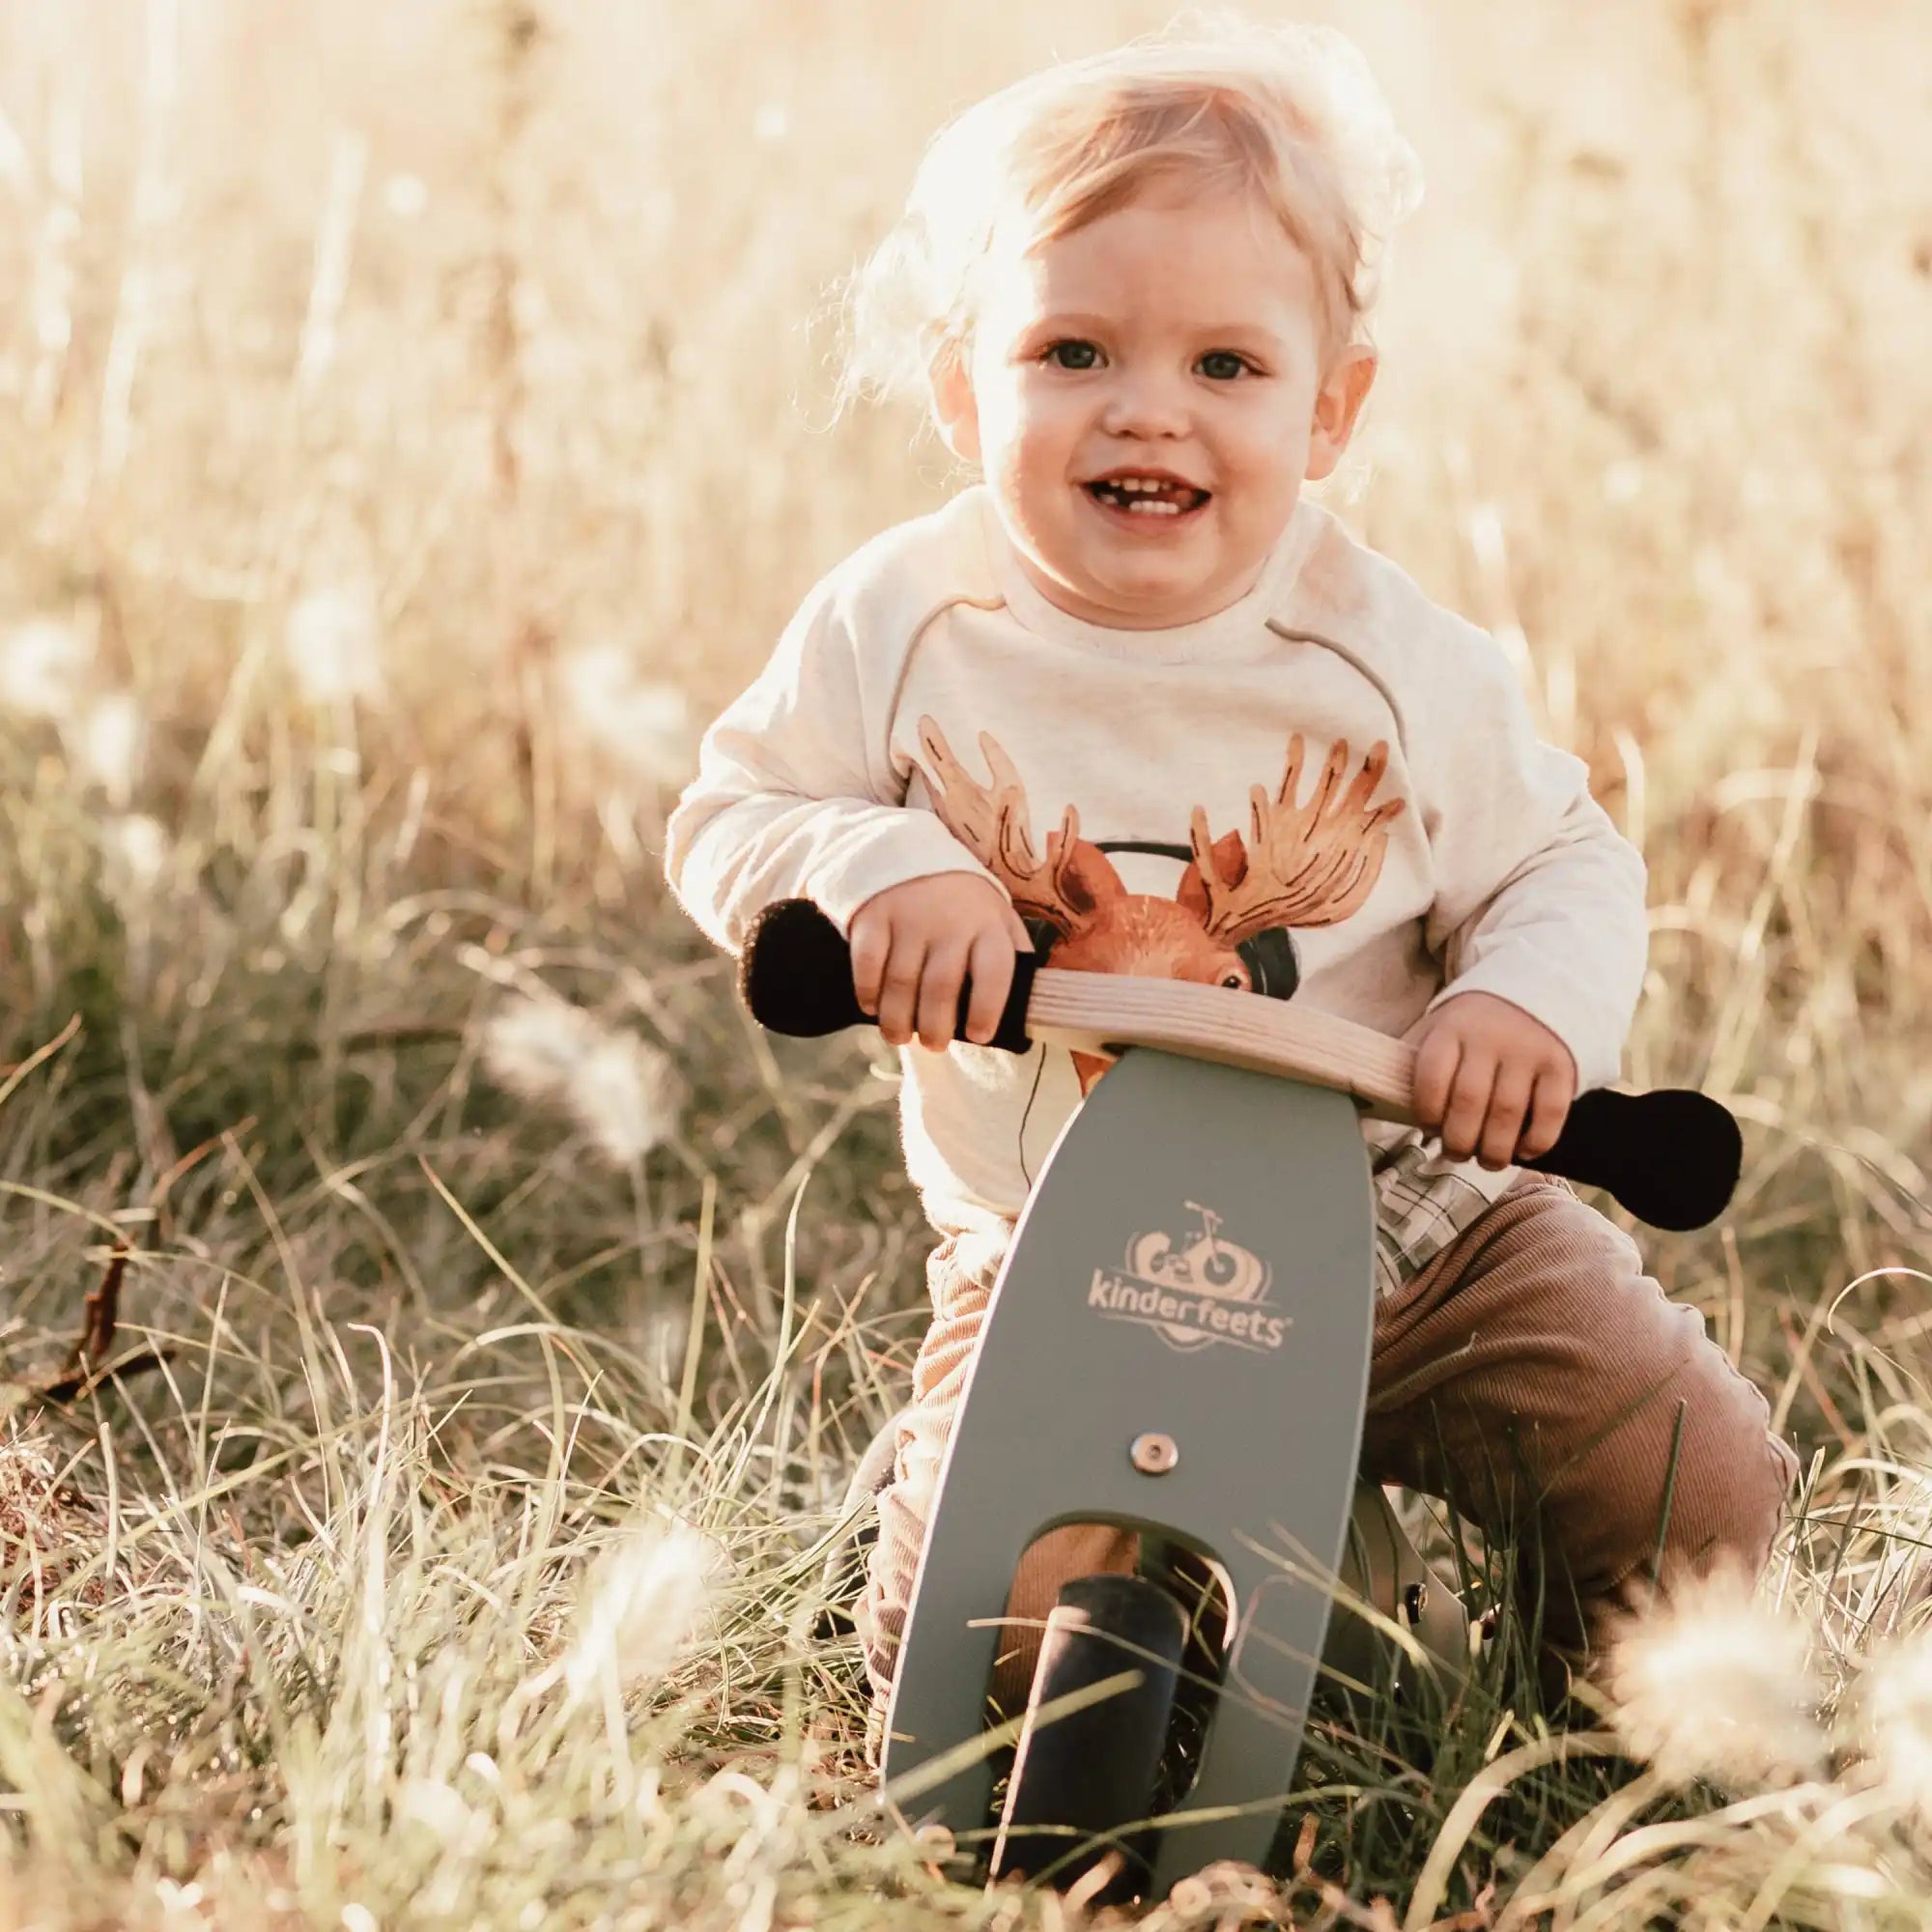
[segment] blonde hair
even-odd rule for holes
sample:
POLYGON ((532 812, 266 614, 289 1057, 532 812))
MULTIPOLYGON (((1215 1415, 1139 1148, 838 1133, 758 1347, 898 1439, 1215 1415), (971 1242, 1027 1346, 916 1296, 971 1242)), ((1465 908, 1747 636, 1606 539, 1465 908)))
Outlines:
POLYGON ((944 127, 926 148, 901 217, 845 287, 847 340, 837 409, 861 396, 924 401, 931 371, 970 342, 979 271, 997 247, 1016 243, 1023 251, 1070 234, 1131 201, 1153 184, 1246 192, 1267 210, 1315 269, 1330 353, 1358 336, 1376 298, 1378 264, 1389 234, 1420 199, 1420 168, 1358 49, 1335 30, 1303 26, 1264 27, 1222 9, 1185 13, 1163 31, 1108 52, 1054 66, 980 101, 944 127))

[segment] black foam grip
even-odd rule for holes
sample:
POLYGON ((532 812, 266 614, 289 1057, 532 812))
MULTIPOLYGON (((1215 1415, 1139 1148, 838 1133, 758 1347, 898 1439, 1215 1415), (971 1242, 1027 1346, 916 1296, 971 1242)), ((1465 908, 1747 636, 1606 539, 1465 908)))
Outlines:
MULTIPOLYGON (((1631 1095, 1604 1089, 1578 1095, 1552 1149, 1521 1166, 1605 1189, 1639 1220, 1674 1232, 1703 1227, 1722 1213, 1733 1196, 1742 1167, 1742 1137, 1735 1118, 1716 1100, 1690 1090, 1663 1090, 1631 1095)), ((813 1038, 870 1021, 854 996, 849 945, 833 921, 810 900, 785 900, 770 905, 754 922, 740 965, 740 990, 753 1015, 770 1031, 813 1038)), ((1013 984, 991 1045, 1016 1053, 1030 1048, 1024 1018, 1039 955, 1022 952, 1015 958, 1013 984)), ((971 982, 962 991, 955 1037, 963 1037, 971 982)))
MULTIPOLYGON (((793 1037, 816 1037, 873 1021, 861 1009, 854 989, 850 948, 835 923, 810 900, 796 899, 775 902, 755 918, 740 961, 739 989, 753 1017, 770 1031, 793 1037)), ((990 1045, 1019 1055, 1031 1049, 1024 1019, 1039 956, 1023 951, 1015 955, 1012 984, 990 1045)), ((962 987, 954 1037, 963 1038, 972 991, 970 977, 962 987)))
POLYGON ((1736 1119, 1719 1101, 1693 1090, 1664 1089, 1632 1095, 1599 1088, 1577 1096, 1557 1141, 1545 1154, 1520 1165, 1605 1188, 1639 1220, 1665 1230, 1687 1231, 1707 1225, 1729 1206, 1742 1170, 1743 1140, 1736 1119))

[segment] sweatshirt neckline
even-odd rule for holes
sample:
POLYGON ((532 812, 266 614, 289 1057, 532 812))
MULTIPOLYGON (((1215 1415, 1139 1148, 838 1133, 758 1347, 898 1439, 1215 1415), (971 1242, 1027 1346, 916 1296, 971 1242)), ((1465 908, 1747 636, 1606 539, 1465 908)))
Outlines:
POLYGON ((1317 518, 1310 503, 1302 499, 1251 589, 1234 604, 1192 623, 1169 628, 1143 630, 1098 625, 1059 609, 1033 584, 1021 566, 984 483, 971 486, 989 568, 999 592, 1014 619, 1033 634, 1122 661, 1164 664, 1239 660, 1264 655, 1272 640, 1266 627, 1284 589, 1299 570, 1315 541, 1317 518))

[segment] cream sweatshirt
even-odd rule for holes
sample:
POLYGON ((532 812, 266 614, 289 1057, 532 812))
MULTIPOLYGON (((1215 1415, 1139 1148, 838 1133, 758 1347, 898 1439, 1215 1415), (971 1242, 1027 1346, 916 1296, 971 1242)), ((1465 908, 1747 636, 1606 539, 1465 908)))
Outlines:
MULTIPOLYGON (((736 952, 758 910, 783 896, 812 898, 843 927, 875 894, 921 875, 968 870, 998 882, 1063 965, 1177 977, 1215 977, 1267 950, 1269 983, 1297 1001, 1400 1037, 1446 994, 1480 989, 1513 1002, 1550 1028, 1575 1054, 1581 1092, 1616 1078, 1648 949, 1643 862, 1591 797, 1581 761, 1538 740, 1515 671, 1490 636, 1428 600, 1404 573, 1304 500, 1248 595, 1211 617, 1167 631, 1107 629, 1062 612, 1025 578, 981 484, 931 514, 886 530, 839 564, 808 594, 759 677, 714 723, 666 834, 666 874, 684 907, 714 942, 736 952)), ((961 1042, 942 1051, 902 1048, 901 1128, 907 1165, 932 1225, 946 1233, 1013 1217, 1083 1090, 1069 1054, 1037 1045, 1024 1058, 961 1042)), ((1448 1160, 1414 1130, 1366 1122, 1396 1269, 1433 1254, 1514 1178, 1448 1160)))

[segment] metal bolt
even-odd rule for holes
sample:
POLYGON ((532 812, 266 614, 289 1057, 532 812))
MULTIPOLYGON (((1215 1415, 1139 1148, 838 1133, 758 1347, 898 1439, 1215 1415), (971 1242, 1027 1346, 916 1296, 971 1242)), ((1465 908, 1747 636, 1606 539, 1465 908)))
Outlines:
POLYGON ((1179 1463, 1179 1449, 1174 1439, 1164 1433, 1148 1432, 1136 1436, 1130 1446, 1130 1459, 1134 1467, 1143 1474, 1157 1476, 1170 1472, 1179 1463))

